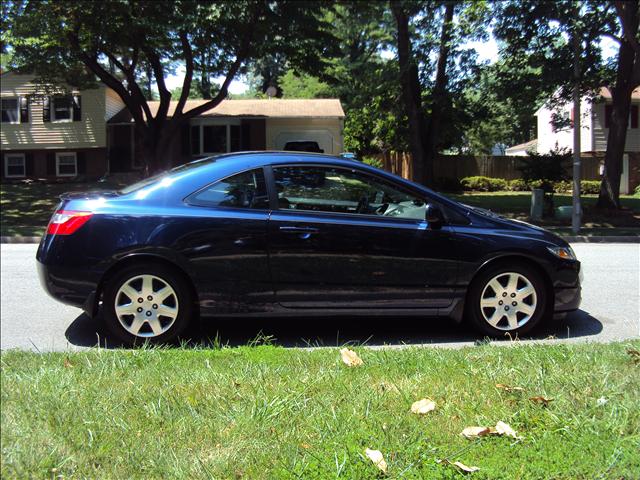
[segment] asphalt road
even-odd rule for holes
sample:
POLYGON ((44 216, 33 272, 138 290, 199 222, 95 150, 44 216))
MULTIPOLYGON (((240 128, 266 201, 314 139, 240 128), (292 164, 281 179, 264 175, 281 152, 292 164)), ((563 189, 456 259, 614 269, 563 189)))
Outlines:
MULTIPOLYGON (((384 345, 429 344, 444 346, 458 346, 471 344, 480 339, 466 328, 460 327, 445 319, 419 321, 415 318, 378 319, 345 317, 330 319, 256 319, 204 320, 190 332, 194 343, 202 345, 218 343, 241 346, 258 338, 284 346, 335 346, 350 342, 375 346, 384 345)), ((640 244, 574 244, 573 247, 583 264, 584 275, 582 308, 562 320, 550 322, 529 341, 550 343, 561 342, 602 342, 639 337, 640 330, 640 244)), ((78 309, 56 302, 43 291, 38 281, 35 263, 36 244, 1 244, 0 319, 0 346, 2 350, 16 348, 44 351, 85 348, 99 345, 113 347, 112 343, 103 333, 98 322, 89 319, 78 309)))

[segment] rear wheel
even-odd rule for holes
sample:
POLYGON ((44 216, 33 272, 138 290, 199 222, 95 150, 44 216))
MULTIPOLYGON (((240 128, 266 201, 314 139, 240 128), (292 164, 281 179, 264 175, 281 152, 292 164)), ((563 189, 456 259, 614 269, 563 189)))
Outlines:
POLYGON ((147 342, 158 344, 174 341, 184 330, 187 326, 193 310, 190 291, 184 280, 171 269, 160 265, 142 264, 125 268, 109 280, 105 288, 103 302, 106 326, 118 339, 129 345, 140 344, 147 342))
POLYGON ((513 335, 529 332, 541 322, 547 310, 548 300, 547 290, 541 277, 536 270, 526 265, 515 264, 498 266, 484 270, 472 283, 467 300, 466 311, 467 315, 476 328, 488 335, 496 337, 508 334, 513 335))

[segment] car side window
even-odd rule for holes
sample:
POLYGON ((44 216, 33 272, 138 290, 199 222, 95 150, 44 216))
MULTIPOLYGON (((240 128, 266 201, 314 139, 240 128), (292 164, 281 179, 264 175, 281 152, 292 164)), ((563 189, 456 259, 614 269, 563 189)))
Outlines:
POLYGON ((278 198, 278 207, 281 209, 360 214, 376 216, 424 220, 426 207, 425 201, 388 183, 351 169, 309 166, 289 166, 273 168, 278 198))
POLYGON ((269 205, 268 197, 265 180, 262 169, 256 169, 228 177, 190 195, 185 201, 191 205, 211 207, 225 207, 259 209, 268 209, 269 205))

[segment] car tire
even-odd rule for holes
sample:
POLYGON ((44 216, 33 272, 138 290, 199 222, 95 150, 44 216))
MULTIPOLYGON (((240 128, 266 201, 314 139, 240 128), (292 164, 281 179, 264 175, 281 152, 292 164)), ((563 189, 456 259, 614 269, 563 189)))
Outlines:
POLYGON ((182 334, 188 325, 193 313, 193 296, 187 283, 174 269, 158 264, 149 263, 130 266, 118 272, 107 281, 104 289, 103 300, 104 321, 108 330, 116 339, 129 346, 141 345, 145 343, 158 344, 172 343, 182 334))
POLYGON ((465 310, 466 316, 472 325, 482 333, 491 337, 517 336, 529 332, 538 326, 547 314, 549 302, 548 291, 542 277, 535 268, 525 264, 517 263, 508 264, 504 263, 483 270, 473 281, 467 295, 465 310))

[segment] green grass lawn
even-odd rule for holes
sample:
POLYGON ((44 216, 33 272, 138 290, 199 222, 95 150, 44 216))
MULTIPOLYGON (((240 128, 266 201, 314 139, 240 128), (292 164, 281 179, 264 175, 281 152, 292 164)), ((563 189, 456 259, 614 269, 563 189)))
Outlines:
POLYGON ((1 211, 0 228, 2 236, 37 236, 42 235, 55 208, 60 202, 59 196, 66 192, 74 191, 107 190, 117 188, 120 186, 107 183, 89 182, 81 183, 36 183, 26 184, 22 183, 0 184, 0 207, 1 211))
MULTIPOLYGON (((106 183, 63 183, 57 184, 35 183, 29 184, 0 184, 0 206, 1 210, 0 231, 1 236, 41 236, 58 202, 61 194, 70 191, 82 191, 120 188, 123 185, 113 185, 106 183)), ((626 229, 615 234, 640 234, 640 197, 622 196, 622 204, 627 210, 619 212, 598 212, 593 207, 597 199, 595 195, 585 195, 583 198, 585 214, 585 227, 595 229, 593 233, 598 235, 611 233, 607 230, 613 227, 626 229)), ((475 206, 489 209, 509 217, 528 220, 531 196, 529 192, 467 192, 463 194, 445 194, 451 198, 475 206)), ((555 194, 555 206, 571 205, 571 194, 555 194)), ((570 226, 570 220, 546 219, 540 224, 546 226, 570 226)), ((560 229, 561 234, 566 233, 560 229)))
POLYGON ((17 351, 1 353, 1 392, 2 478, 374 478, 383 476, 364 455, 365 447, 381 451, 388 465, 387 478, 442 479, 462 478, 452 466, 436 463, 442 458, 481 468, 470 477, 480 479, 635 479, 640 477, 640 366, 626 350, 640 348, 640 341, 613 344, 480 346, 461 349, 419 348, 371 350, 357 348, 364 366, 350 368, 341 363, 337 349, 300 350, 269 346, 211 349, 153 349, 39 354, 17 351), (500 419, 514 428, 521 439, 492 436, 469 441, 459 434, 466 426, 494 426, 500 419), (422 417, 409 412, 412 403, 424 397, 435 400, 436 409, 422 417), (546 408, 531 401, 533 395, 554 399, 546 408), (523 387, 523 391, 504 391, 495 384, 523 387))

